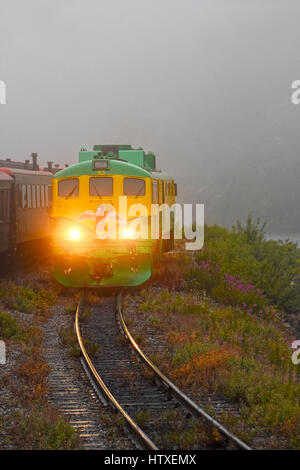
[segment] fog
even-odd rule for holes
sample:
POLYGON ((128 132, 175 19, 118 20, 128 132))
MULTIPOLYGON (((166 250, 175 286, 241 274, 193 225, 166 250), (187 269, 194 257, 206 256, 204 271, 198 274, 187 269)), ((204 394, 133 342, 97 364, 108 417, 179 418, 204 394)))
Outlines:
POLYGON ((26 159, 33 152, 38 152, 41 165, 51 160, 61 164, 76 163, 80 147, 103 143, 130 143, 155 151, 159 166, 174 176, 178 184, 180 202, 205 203, 206 222, 230 225, 238 218, 245 219, 249 211, 267 221, 269 231, 300 232, 299 179, 300 106, 291 103, 291 82, 300 78, 300 54, 299 2, 290 0, 218 0, 106 0, 0 0, 0 80, 6 81, 7 105, 0 105, 0 158, 26 159))

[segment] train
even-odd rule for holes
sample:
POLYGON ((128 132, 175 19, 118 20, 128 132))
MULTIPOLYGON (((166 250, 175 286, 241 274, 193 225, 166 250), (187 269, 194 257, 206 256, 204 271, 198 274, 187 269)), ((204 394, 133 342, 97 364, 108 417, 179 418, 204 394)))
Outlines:
POLYGON ((172 250, 174 242, 174 218, 170 217, 169 234, 164 234, 163 223, 163 212, 174 204, 177 193, 177 186, 173 178, 163 171, 156 168, 156 155, 152 152, 147 152, 140 148, 134 148, 130 145, 94 145, 92 151, 82 148, 79 153, 79 159, 77 163, 57 172, 52 178, 52 208, 51 217, 54 270, 54 276, 57 281, 66 287, 113 287, 138 286, 150 279, 162 257, 163 252, 172 250), (157 236, 153 236, 152 227, 155 216, 157 236), (153 207, 159 209, 153 214, 153 207), (133 226, 137 229, 134 234, 133 226))
POLYGON ((0 238, 1 242, 0 247, 1 258, 7 263, 10 261, 14 263, 19 251, 39 240, 48 239, 50 232, 50 217, 52 173, 44 171, 34 171, 11 168, 0 168, 0 238))
POLYGON ((48 167, 44 169, 40 168, 37 162, 38 153, 32 153, 32 164, 28 159, 23 162, 17 162, 10 159, 0 160, 0 246, 1 266, 6 268, 13 267, 24 254, 31 254, 44 247, 50 249, 50 215, 52 200, 52 178, 54 173, 60 169, 57 163, 54 168, 51 161, 48 163, 48 167))

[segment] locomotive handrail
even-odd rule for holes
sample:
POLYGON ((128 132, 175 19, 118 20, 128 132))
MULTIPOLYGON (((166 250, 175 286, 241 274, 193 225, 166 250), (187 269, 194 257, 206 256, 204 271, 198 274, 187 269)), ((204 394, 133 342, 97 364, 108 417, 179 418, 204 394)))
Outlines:
POLYGON ((82 336, 81 335, 79 325, 79 317, 80 309, 83 297, 79 301, 76 311, 75 318, 75 329, 78 343, 85 363, 92 377, 94 384, 99 390, 101 394, 104 394, 106 400, 122 415, 129 430, 134 436, 143 449, 158 450, 156 446, 152 441, 126 412, 118 402, 109 390, 99 375, 92 362, 85 348, 82 336))
POLYGON ((129 331, 125 322, 122 312, 121 306, 122 292, 119 292, 117 299, 117 312, 122 329, 125 335, 128 339, 131 345, 141 359, 154 373, 159 379, 165 387, 167 387, 170 392, 176 400, 182 404, 196 419, 203 418, 213 426, 217 428, 220 433, 235 443, 240 449, 247 450, 251 450, 253 449, 232 433, 224 426, 222 424, 212 417, 194 402, 184 393, 169 379, 161 372, 158 368, 145 354, 140 348, 129 331))

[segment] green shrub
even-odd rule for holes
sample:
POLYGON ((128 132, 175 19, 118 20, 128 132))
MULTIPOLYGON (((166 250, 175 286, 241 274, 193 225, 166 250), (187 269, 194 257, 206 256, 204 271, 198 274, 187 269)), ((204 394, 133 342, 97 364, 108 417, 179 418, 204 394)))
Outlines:
POLYGON ((147 422, 149 420, 150 416, 150 411, 148 410, 141 410, 136 414, 135 419, 136 423, 141 426, 147 422))
POLYGON ((73 328, 66 327, 62 327, 58 332, 60 338, 63 344, 68 347, 67 352, 72 356, 78 357, 81 353, 76 338, 73 328))
MULTIPOLYGON (((205 245, 197 257, 198 267, 189 272, 187 277, 190 287, 200 290, 205 289, 210 292, 215 288, 215 294, 221 299, 229 294, 224 295, 224 289, 220 284, 225 274, 251 282, 264 293, 266 300, 288 311, 297 311, 300 301, 300 282, 296 281, 300 278, 300 250, 295 242, 287 241, 281 241, 267 240, 265 236, 265 225, 260 223, 259 219, 255 221, 250 214, 244 227, 239 220, 232 230, 216 226, 205 226, 205 245)), ((236 302, 231 297, 228 302, 236 302)))
POLYGON ((17 413, 11 417, 13 423, 10 430, 10 440, 16 448, 28 450, 70 450, 82 448, 81 447, 79 436, 73 427, 60 417, 51 415, 52 413, 48 416, 46 411, 43 415, 39 411, 35 410, 26 415, 22 413, 17 413))
POLYGON ((196 355, 200 355, 206 353, 212 349, 212 345, 208 343, 204 343, 200 340, 178 346, 174 348, 173 357, 173 364, 183 364, 187 362, 192 359, 196 355))
POLYGON ((4 312, 0 312, 0 338, 8 339, 17 335, 19 331, 18 325, 16 319, 14 318, 9 314, 4 312))
POLYGON ((11 283, 7 286, 0 286, 0 298, 6 307, 27 313, 34 313, 32 312, 43 310, 50 306, 54 302, 55 296, 50 292, 44 289, 41 289, 37 291, 33 290, 31 287, 15 285, 14 283, 11 283))

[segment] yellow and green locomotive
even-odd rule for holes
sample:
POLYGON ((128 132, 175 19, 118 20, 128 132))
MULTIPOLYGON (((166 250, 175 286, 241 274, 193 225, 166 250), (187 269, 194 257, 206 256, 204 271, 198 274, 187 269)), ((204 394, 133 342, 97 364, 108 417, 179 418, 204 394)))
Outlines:
POLYGON ((84 287, 136 286, 148 280, 154 272, 157 261, 161 259, 163 251, 168 251, 173 248, 174 234, 174 224, 172 216, 169 225, 169 234, 163 233, 163 212, 175 203, 176 185, 171 177, 162 171, 156 169, 156 156, 151 152, 145 152, 140 148, 135 150, 129 145, 95 145, 92 151, 82 149, 79 153, 79 162, 56 173, 53 178, 53 196, 52 217, 54 256, 54 277, 65 286, 84 287))

